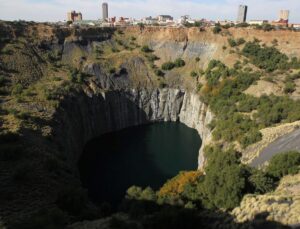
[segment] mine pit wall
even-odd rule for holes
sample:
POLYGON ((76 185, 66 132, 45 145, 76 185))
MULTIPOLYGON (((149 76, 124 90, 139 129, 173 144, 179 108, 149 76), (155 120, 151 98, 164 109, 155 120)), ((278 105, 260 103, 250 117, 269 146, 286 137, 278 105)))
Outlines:
POLYGON ((91 95, 83 92, 79 95, 73 96, 66 99, 61 104, 54 118, 56 125, 55 132, 56 140, 62 150, 67 153, 66 157, 77 164, 85 144, 90 140, 103 134, 120 130, 125 128, 154 122, 165 121, 180 121, 188 126, 197 130, 202 140, 202 145, 199 152, 198 167, 202 168, 204 161, 202 149, 210 141, 211 133, 207 125, 211 121, 213 116, 206 105, 200 101, 199 96, 179 89, 133 89, 125 91, 108 91, 91 95))

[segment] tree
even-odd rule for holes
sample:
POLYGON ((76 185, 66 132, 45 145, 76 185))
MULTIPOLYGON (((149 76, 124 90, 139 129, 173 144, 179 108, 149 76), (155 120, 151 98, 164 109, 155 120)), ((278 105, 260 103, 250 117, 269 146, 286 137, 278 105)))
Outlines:
POLYGON ((293 174, 297 174, 295 173, 299 172, 300 167, 300 153, 295 151, 288 151, 290 152, 281 153, 276 155, 272 157, 266 170, 268 174, 269 174, 277 178, 280 178, 286 175, 293 174))
POLYGON ((258 194, 263 194, 267 192, 269 192, 273 190, 275 186, 275 182, 274 179, 267 174, 260 170, 255 170, 255 168, 253 172, 252 170, 252 175, 250 176, 248 180, 251 186, 252 186, 252 190, 251 191, 258 194))
POLYGON ((205 168, 206 174, 204 182, 199 183, 198 191, 206 196, 204 203, 206 205, 209 207, 231 209, 238 206, 246 190, 246 179, 245 175, 246 171, 243 166, 240 165, 240 154, 233 150, 222 152, 220 148, 214 146, 214 148, 206 150, 206 155, 208 158, 207 164, 208 163, 207 167, 205 168))

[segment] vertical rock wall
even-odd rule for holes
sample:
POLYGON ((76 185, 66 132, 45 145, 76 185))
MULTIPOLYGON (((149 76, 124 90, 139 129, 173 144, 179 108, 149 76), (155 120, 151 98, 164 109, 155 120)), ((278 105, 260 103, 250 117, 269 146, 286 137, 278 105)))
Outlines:
POLYGON ((201 102, 198 96, 179 89, 154 89, 150 90, 144 89, 132 89, 130 90, 110 91, 94 94, 89 94, 89 96, 84 93, 66 99, 61 105, 57 112, 55 120, 57 124, 55 130, 59 145, 69 154, 67 158, 71 158, 75 163, 78 159, 84 146, 88 141, 105 133, 116 131, 129 127, 155 122, 164 121, 180 121, 188 126, 197 130, 202 140, 202 146, 199 155, 198 165, 200 169, 203 165, 203 158, 202 149, 210 140, 211 131, 207 128, 207 124, 212 120, 212 115, 205 104, 201 102))

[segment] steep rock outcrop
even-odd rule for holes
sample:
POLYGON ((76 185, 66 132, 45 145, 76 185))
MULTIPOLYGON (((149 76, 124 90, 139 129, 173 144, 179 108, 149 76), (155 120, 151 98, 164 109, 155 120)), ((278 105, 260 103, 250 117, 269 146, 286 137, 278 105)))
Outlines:
POLYGON ((199 155, 199 169, 203 164, 203 159, 202 148, 210 139, 211 131, 207 128, 207 124, 212 120, 212 115, 205 104, 201 102, 197 95, 178 89, 129 89, 127 90, 103 91, 100 93, 89 94, 83 93, 67 99, 62 103, 56 115, 56 126, 55 131, 58 143, 69 153, 68 158, 72 158, 75 163, 77 161, 84 146, 88 141, 102 134, 119 130, 133 126, 162 121, 180 121, 188 126, 197 130, 203 142, 199 155))

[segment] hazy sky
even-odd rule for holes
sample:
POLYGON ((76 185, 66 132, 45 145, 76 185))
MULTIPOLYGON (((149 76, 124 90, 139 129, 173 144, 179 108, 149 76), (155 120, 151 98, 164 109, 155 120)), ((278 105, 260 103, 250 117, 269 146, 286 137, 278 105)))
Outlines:
MULTIPOLYGON (((278 13, 280 9, 288 9, 291 11, 290 16, 290 22, 300 22, 300 0, 107 0, 109 7, 109 16, 122 16, 140 18, 146 16, 156 16, 160 14, 169 14, 177 18, 186 14, 196 18, 220 19, 221 20, 226 19, 235 20, 237 15, 237 9, 239 4, 245 4, 249 6, 248 13, 248 19, 265 19, 272 20, 278 18, 278 13)), ((66 20, 66 11, 74 10, 82 12, 84 19, 97 19, 101 17, 101 5, 103 1, 99 0, 0 0, 0 19, 5 20, 16 20, 20 19, 24 20, 45 21, 61 21, 66 20)))

